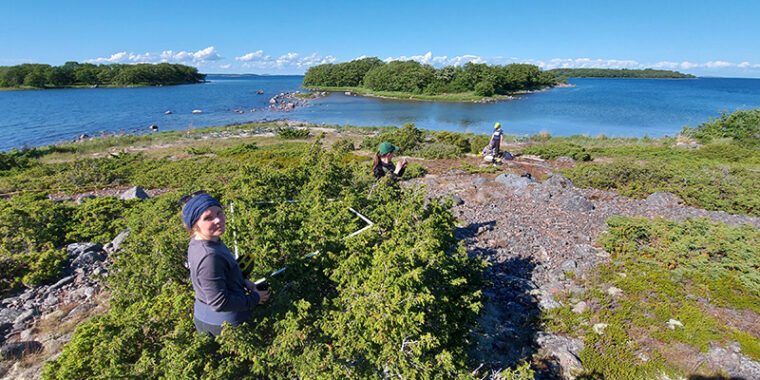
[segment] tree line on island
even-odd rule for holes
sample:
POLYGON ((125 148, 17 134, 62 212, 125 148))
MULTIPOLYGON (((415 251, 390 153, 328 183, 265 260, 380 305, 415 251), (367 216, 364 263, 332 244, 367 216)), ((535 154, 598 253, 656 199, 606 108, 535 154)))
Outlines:
POLYGON ((556 68, 547 71, 561 78, 570 78, 574 77, 579 78, 638 78, 661 79, 691 79, 696 78, 694 75, 681 73, 676 71, 666 70, 658 70, 647 68, 642 70, 638 69, 612 69, 590 68, 556 68))
POLYGON ((206 75, 199 73, 197 68, 180 64, 163 63, 157 64, 105 64, 97 65, 89 63, 81 63, 70 61, 61 66, 53 66, 46 64, 24 64, 13 66, 0 66, 0 87, 7 88, 59 88, 83 86, 146 86, 188 84, 202 82, 206 75))
POLYGON ((314 66, 308 69, 303 80, 303 86, 310 88, 357 88, 375 91, 383 91, 430 95, 472 93, 478 96, 506 95, 519 91, 539 89, 555 85, 559 82, 553 73, 542 71, 538 66, 527 64, 491 65, 468 62, 461 66, 448 66, 439 68, 413 61, 392 61, 387 63, 375 57, 371 57, 335 64, 325 64, 314 66))

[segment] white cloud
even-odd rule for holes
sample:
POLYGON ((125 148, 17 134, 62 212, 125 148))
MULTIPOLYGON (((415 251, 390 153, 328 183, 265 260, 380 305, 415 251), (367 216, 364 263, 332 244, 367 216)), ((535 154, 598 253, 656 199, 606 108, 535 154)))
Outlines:
POLYGON ((389 57, 388 57, 383 60, 384 62, 399 61, 406 61, 413 60, 425 64, 429 64, 436 67, 449 66, 453 65, 458 66, 463 65, 468 62, 479 63, 485 63, 486 61, 482 57, 474 55, 469 55, 457 56, 449 58, 448 56, 433 56, 432 52, 430 51, 422 55, 389 57))
POLYGON ((271 58, 270 57, 264 54, 263 50, 259 50, 255 52, 251 52, 239 57, 235 57, 235 60, 240 61, 246 62, 253 61, 268 60, 271 58))
POLYGON ((243 62, 242 67, 247 68, 267 69, 282 72, 291 72, 304 71, 303 69, 316 65, 336 62, 336 58, 332 56, 322 56, 315 52, 302 58, 299 53, 291 52, 287 53, 275 58, 265 54, 262 49, 234 58, 238 61, 243 62))
POLYGON ((233 65, 229 64, 221 64, 223 65, 219 65, 219 68, 226 69, 228 69, 233 65))
POLYGON ((191 63, 198 64, 222 59, 213 46, 208 47, 195 52, 183 51, 175 52, 171 50, 166 50, 160 53, 147 52, 143 54, 128 53, 125 51, 115 53, 108 57, 101 57, 88 60, 85 62, 96 63, 149 63, 172 62, 191 63))

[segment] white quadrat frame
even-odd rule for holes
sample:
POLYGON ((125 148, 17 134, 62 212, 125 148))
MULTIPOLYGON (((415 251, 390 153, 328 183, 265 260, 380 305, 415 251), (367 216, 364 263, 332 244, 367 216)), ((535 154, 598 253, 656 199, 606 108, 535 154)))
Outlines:
MULTIPOLYGON (((347 235, 342 239, 347 239, 357 235, 371 228, 375 223, 350 206, 348 209, 367 224, 364 227, 347 235)), ((240 262, 240 252, 238 247, 235 229, 232 229, 235 259, 240 263, 244 270, 248 268, 251 264, 250 261, 246 262, 240 262)), ((280 203, 302 203, 298 200, 288 200, 279 202, 271 201, 262 201, 254 202, 254 204, 270 205, 280 203)), ((318 255, 321 251, 317 250, 300 257, 301 260, 312 258, 318 255)), ((234 202, 230 202, 229 206, 231 222, 234 224, 234 202)), ((283 267, 271 273, 268 277, 274 277, 284 272, 288 267, 283 267)), ((256 285, 266 282, 267 277, 264 277, 254 282, 256 285)), ((342 201, 333 199, 328 199, 331 203, 336 201, 342 203, 342 201)))

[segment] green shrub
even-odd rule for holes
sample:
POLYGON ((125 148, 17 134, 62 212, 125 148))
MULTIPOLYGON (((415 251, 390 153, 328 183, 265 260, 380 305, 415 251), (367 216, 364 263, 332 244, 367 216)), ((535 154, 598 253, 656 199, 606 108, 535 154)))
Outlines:
POLYGON ((574 144, 564 143, 552 143, 548 144, 536 144, 525 147, 521 151, 522 154, 526 154, 537 155, 544 159, 555 159, 562 156, 570 157, 577 161, 587 161, 591 160, 591 155, 582 147, 574 144))
POLYGON ((687 163, 657 160, 646 162, 636 162, 629 158, 616 160, 610 163, 591 165, 583 165, 564 171, 577 186, 605 189, 614 189, 622 195, 643 198, 656 191, 672 192, 684 200, 685 204, 710 210, 720 210, 751 215, 760 215, 760 177, 760 173, 742 168, 696 162, 687 163))
POLYGON ((425 144, 420 146, 408 153, 410 155, 420 157, 427 159, 435 159, 456 158, 461 156, 462 152, 459 147, 447 143, 435 142, 436 143, 425 144))
POLYGON ((427 173, 427 169, 423 166, 416 162, 410 162, 405 169, 403 176, 402 174, 402 179, 411 179, 421 177, 427 173))
POLYGON ((344 153, 353 152, 356 148, 355 148, 353 140, 348 138, 340 138, 333 143, 331 147, 333 151, 344 153))
POLYGON ((438 142, 446 144, 453 145, 457 147, 461 153, 466 153, 471 151, 471 144, 470 140, 464 135, 460 133, 451 132, 443 131, 438 132, 432 132, 433 136, 435 137, 438 142))
POLYGON ((696 128, 684 127, 682 134, 695 138, 701 142, 706 143, 714 139, 730 137, 742 144, 754 146, 760 144, 760 108, 756 108, 749 110, 738 110, 732 113, 722 111, 720 118, 714 118, 697 126, 696 128))
POLYGON ((486 97, 490 97, 494 95, 495 91, 493 83, 487 81, 483 81, 476 84, 474 88, 474 91, 476 95, 486 97))
POLYGON ((27 270, 22 279, 23 283, 30 286, 35 286, 45 282, 54 280, 61 276, 63 267, 68 260, 68 256, 65 249, 50 249, 40 252, 23 255, 23 260, 26 261, 27 270))
POLYGON ((287 128, 277 128, 277 132, 278 136, 284 139, 299 139, 303 138, 308 137, 310 133, 310 129, 308 128, 304 129, 300 128, 285 127, 287 128))
MULTIPOLYGON (((259 147, 254 143, 243 143, 224 149, 220 150, 215 154, 222 156, 228 156, 244 154, 256 151, 259 147)), ((306 134, 308 136, 308 130, 306 134)))
POLYGON ((470 144, 470 148, 469 152, 477 154, 481 152, 485 146, 489 145, 491 136, 482 134, 474 134, 469 139, 470 144))
POLYGON ((424 132, 416 128, 413 123, 407 123, 400 129, 394 131, 383 133, 378 136, 371 136, 364 138, 361 144, 361 148, 369 150, 373 152, 377 151, 379 145, 383 142, 391 142, 393 145, 398 146, 401 154, 406 154, 424 142, 424 132))
POLYGON ((72 218, 72 224, 69 231, 65 236, 66 242, 95 242, 104 244, 112 239, 125 228, 126 222, 122 217, 126 211, 135 201, 125 201, 115 197, 100 197, 90 200, 86 200, 73 211, 72 218))
POLYGON ((210 147, 206 147, 196 148, 192 147, 188 149, 187 148, 186 153, 190 155, 203 155, 208 154, 213 152, 210 147))
POLYGON ((270 280, 274 295, 266 306, 254 309, 256 323, 225 330, 216 343, 194 331, 191 319, 193 296, 184 262, 188 237, 179 220, 178 192, 141 202, 129 210, 127 220, 132 233, 115 259, 109 281, 112 292, 110 312, 80 325, 60 356, 45 365, 43 379, 95 377, 110 378, 379 378, 385 375, 409 378, 466 378, 477 364, 470 361, 466 343, 482 301, 484 262, 470 257, 453 236, 455 220, 448 210, 451 204, 426 200, 423 191, 399 189, 379 183, 368 198, 369 188, 375 183, 365 167, 339 154, 323 152, 317 143, 304 152, 297 165, 278 168, 247 163, 222 191, 213 192, 224 204, 235 203, 234 223, 229 217, 229 230, 223 238, 231 246, 230 231, 235 230, 244 268, 253 279, 287 264, 289 270, 270 280), (364 224, 347 207, 355 207, 377 224, 371 230, 346 240, 345 236, 364 224), (299 199, 306 202, 262 205, 257 201, 299 199), (307 261, 299 260, 303 254, 319 249, 321 254, 307 261), (330 198, 342 199, 342 203, 326 201, 330 198))

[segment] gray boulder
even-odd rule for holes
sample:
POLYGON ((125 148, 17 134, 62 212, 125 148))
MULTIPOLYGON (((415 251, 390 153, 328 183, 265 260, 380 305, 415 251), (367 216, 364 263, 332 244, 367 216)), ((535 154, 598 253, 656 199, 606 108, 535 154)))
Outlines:
POLYGON ((3 345, 0 349, 0 356, 4 359, 20 359, 24 356, 28 354, 39 352, 43 349, 43 345, 36 341, 22 341, 20 342, 10 343, 3 345))
POLYGON ((683 202, 679 197, 669 192, 655 192, 647 197, 645 202, 650 206, 661 207, 673 207, 677 206, 683 202))
POLYGON ((142 188, 138 186, 133 187, 126 190, 119 196, 121 200, 140 199, 142 200, 150 198, 147 194, 142 188))
POLYGON ((8 308, 0 309, 0 325, 8 323, 13 324, 16 319, 25 312, 22 310, 12 309, 8 308))
POLYGON ((539 354, 543 356, 556 359, 559 363, 562 372, 563 378, 570 378, 582 371, 583 367, 578 355, 584 346, 582 341, 577 339, 560 336, 543 332, 537 334, 536 342, 539 347, 539 354))
POLYGON ((462 198, 456 195, 454 195, 453 197, 452 195, 452 200, 455 205, 463 205, 465 202, 462 198))
POLYGON ((38 312, 34 309, 30 309, 25 311, 21 314, 14 320, 14 324, 24 323, 25 322, 34 317, 37 313, 38 312))
POLYGON ((726 348, 722 348, 713 343, 705 356, 709 364, 714 367, 718 368, 727 373, 731 378, 750 379, 760 379, 760 362, 754 361, 747 356, 741 353, 741 345, 736 342, 729 344, 726 348))
POLYGON ((562 189, 575 188, 573 182, 569 179, 560 174, 555 173, 551 173, 547 179, 542 183, 542 187, 546 188, 557 189, 562 189))
POLYGON ((99 253, 102 249, 102 245, 97 243, 85 242, 81 242, 79 243, 73 243, 68 245, 66 249, 70 260, 73 260, 77 258, 81 255, 88 252, 92 252, 99 253))
POLYGON ((594 209, 594 205, 590 200, 583 196, 579 194, 575 193, 576 194, 569 194, 563 198, 560 202, 560 206, 563 210, 567 211, 582 212, 590 211, 594 209))
POLYGON ((523 177, 516 174, 508 173, 510 174, 501 174, 496 177, 495 181, 507 187, 514 189, 515 191, 519 191, 524 190, 530 185, 537 182, 535 179, 527 177, 523 177))
POLYGON ((487 178, 481 176, 477 176, 472 179, 473 186, 474 184, 477 188, 477 186, 481 186, 491 181, 487 178))
POLYGON ((131 232, 132 231, 128 228, 127 228, 113 239, 111 243, 111 248, 110 252, 114 252, 119 250, 124 240, 131 232))

